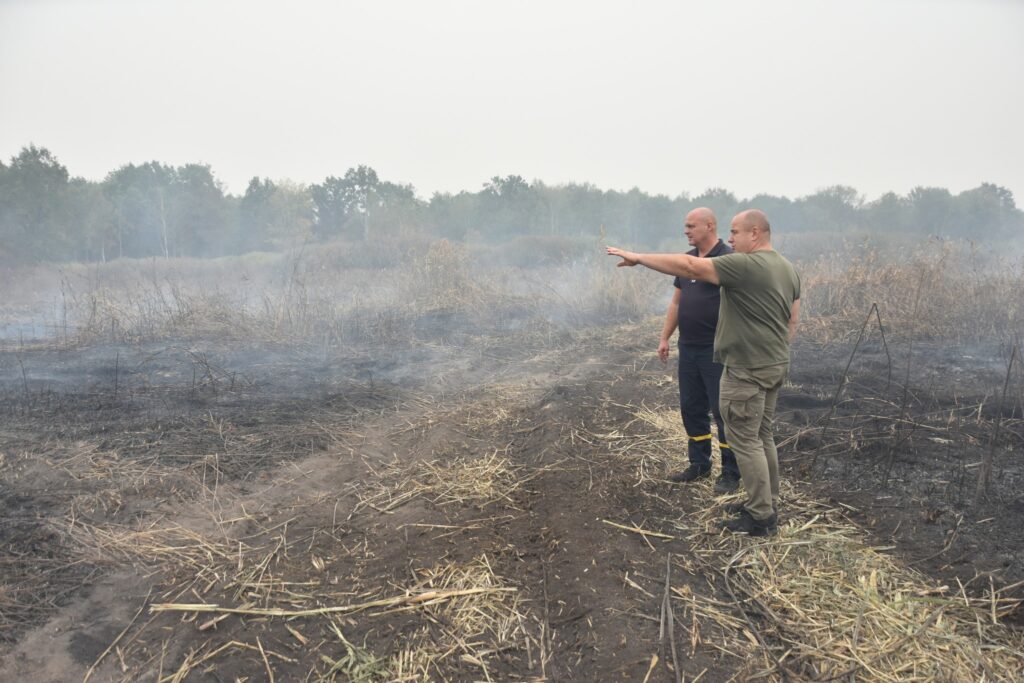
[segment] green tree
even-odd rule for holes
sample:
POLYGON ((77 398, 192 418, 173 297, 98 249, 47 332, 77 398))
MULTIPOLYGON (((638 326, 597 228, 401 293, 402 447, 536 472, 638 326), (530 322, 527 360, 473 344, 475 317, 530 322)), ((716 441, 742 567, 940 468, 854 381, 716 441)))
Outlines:
POLYGON ((600 225, 605 222, 603 211, 604 193, 591 183, 578 184, 574 183, 556 186, 548 186, 538 182, 535 187, 541 199, 546 215, 542 220, 548 233, 579 236, 593 236, 597 234, 600 225))
POLYGON ((170 204, 171 241, 166 252, 173 256, 215 256, 227 235, 230 215, 222 185, 214 176, 208 165, 189 164, 174 170, 169 195, 166 199, 170 204))
POLYGON ((542 232, 544 210, 541 198, 535 188, 519 175, 510 175, 505 177, 495 176, 483 186, 480 196, 483 214, 480 228, 486 233, 492 236, 505 238, 521 234, 534 234, 542 232))
POLYGON ((346 217, 346 230, 352 234, 361 233, 362 239, 367 239, 370 234, 370 224, 371 212, 379 206, 380 181, 376 172, 368 166, 361 165, 346 172, 342 185, 342 194, 346 217))
POLYGON ((342 178, 330 176, 323 183, 310 187, 314 209, 316 234, 324 239, 339 235, 367 240, 376 232, 399 231, 420 225, 422 221, 420 214, 423 205, 416 197, 412 186, 381 181, 374 169, 363 165, 348 170, 342 178))
POLYGON ((314 208, 314 233, 322 240, 340 236, 346 220, 346 205, 344 179, 329 175, 322 183, 312 185, 310 190, 314 208))
POLYGON ((269 243, 276 248, 284 248, 306 240, 312 235, 313 207, 308 187, 303 185, 285 181, 278 184, 271 201, 272 214, 275 220, 271 223, 268 239, 269 243))
POLYGON ((431 198, 426 208, 428 225, 432 231, 441 236, 460 241, 465 241, 476 232, 479 232, 481 209, 480 193, 474 193, 463 191, 457 194, 445 193, 435 193, 431 198))
POLYGON ((69 256, 80 261, 105 261, 109 254, 113 254, 116 244, 114 208, 104 193, 102 184, 79 178, 74 178, 70 181, 68 195, 70 222, 70 231, 73 236, 75 248, 69 256))
POLYGON ((208 165, 191 164, 175 168, 154 161, 139 165, 127 164, 108 175, 104 182, 105 195, 113 207, 117 255, 139 257, 160 255, 165 257, 215 255, 225 240, 230 223, 231 205, 208 165))
POLYGON ((47 148, 29 145, 22 150, 0 174, 0 236, 9 259, 20 260, 64 259, 72 250, 74 238, 70 230, 68 199, 69 175, 67 170, 47 148))
POLYGON ((955 199, 947 189, 931 187, 915 187, 908 195, 910 222, 916 232, 932 235, 947 237, 957 233, 959 220, 955 199))
POLYGON ((161 255, 169 258, 174 237, 174 231, 171 198, 175 190, 175 173, 173 168, 154 161, 139 165, 127 164, 108 174, 104 182, 104 192, 114 208, 117 256, 143 257, 161 255))
POLYGON ((870 232, 883 231, 893 233, 904 233, 910 228, 909 217, 910 206, 907 200, 891 191, 883 195, 876 200, 864 206, 864 226, 870 232))
POLYGON ((421 229, 424 223, 423 212, 425 204, 416 198, 413 186, 397 184, 385 181, 380 183, 376 188, 373 196, 374 206, 370 216, 366 217, 367 232, 364 237, 371 231, 376 234, 404 234, 421 229))
POLYGON ((964 191, 955 198, 962 221, 958 231, 963 237, 974 240, 981 240, 987 238, 1021 237, 1022 213, 1016 208, 1013 194, 1009 189, 990 183, 984 183, 978 187, 964 191))
POLYGON ((380 182, 376 172, 367 165, 349 169, 342 178, 333 176, 327 177, 323 183, 310 187, 314 204, 316 233, 323 239, 339 236, 367 237, 370 229, 370 213, 376 200, 380 182))
POLYGON ((238 235, 235 245, 236 251, 243 252, 268 249, 269 245, 269 237, 272 232, 276 218, 273 211, 272 200, 277 188, 273 180, 253 177, 248 184, 246 191, 239 203, 238 224, 238 235))
POLYGON ((286 248, 310 236, 314 217, 312 198, 308 189, 303 186, 287 182, 278 184, 269 179, 253 177, 239 205, 239 238, 235 246, 238 251, 266 250, 286 248))
POLYGON ((858 228, 861 209, 864 203, 863 197, 853 188, 848 186, 836 185, 821 190, 799 200, 803 210, 805 223, 814 231, 827 230, 847 232, 858 228))

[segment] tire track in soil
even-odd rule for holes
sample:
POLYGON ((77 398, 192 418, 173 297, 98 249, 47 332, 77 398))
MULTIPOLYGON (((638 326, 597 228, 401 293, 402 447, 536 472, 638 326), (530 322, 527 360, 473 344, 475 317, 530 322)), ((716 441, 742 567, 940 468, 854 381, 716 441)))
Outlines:
MULTIPOLYGON (((663 573, 667 545, 659 543, 654 551, 636 535, 624 533, 602 522, 606 519, 625 523, 673 513, 669 510, 655 508, 639 486, 634 473, 600 441, 587 441, 586 434, 611 431, 633 418, 620 407, 608 408, 608 392, 617 380, 601 375, 581 384, 559 384, 534 407, 526 409, 524 421, 534 423, 520 442, 512 442, 517 452, 541 473, 513 496, 514 507, 524 512, 501 529, 503 542, 517 550, 502 559, 529 590, 547 637, 552 659, 544 671, 551 680, 640 680, 646 675, 652 653, 661 652, 656 619, 659 613, 661 588, 656 577, 663 573), (626 577, 648 590, 647 594, 627 585, 626 577)), ((674 552, 685 552, 680 543, 669 544, 674 552)))

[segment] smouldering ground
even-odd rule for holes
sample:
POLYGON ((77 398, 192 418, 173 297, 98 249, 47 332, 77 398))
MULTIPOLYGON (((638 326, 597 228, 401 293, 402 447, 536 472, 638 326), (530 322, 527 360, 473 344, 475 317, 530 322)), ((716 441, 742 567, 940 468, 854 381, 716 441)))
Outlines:
MULTIPOLYGON (((930 552, 939 561, 992 528, 991 544, 1019 542, 1019 530, 955 508, 954 496, 933 521, 921 515, 941 499, 914 488, 910 458, 870 452, 869 445, 894 417, 877 409, 865 416, 846 403, 834 416, 836 433, 864 442, 841 453, 814 424, 829 405, 847 348, 800 347, 780 415, 784 458, 790 461, 779 536, 765 541, 723 536, 715 527, 719 503, 707 481, 689 490, 665 484, 662 474, 683 464, 685 448, 670 374, 653 360, 649 321, 640 326, 499 334, 456 346, 449 343, 297 350, 241 341, 13 349, 4 353, 0 478, 4 541, 0 679, 9 680, 177 681, 294 680, 384 681, 451 680, 1013 680, 1024 661, 1024 639, 1013 627, 1022 594, 994 551, 978 552, 971 568, 921 563, 915 538, 955 521, 958 532, 930 552), (905 526, 922 529, 909 540, 867 523, 879 510, 901 511, 905 526), (884 499, 912 491, 902 508, 872 507, 867 490, 884 499), (814 482, 798 474, 822 448, 814 482)), ((976 425, 941 434, 967 443, 992 426, 979 417, 976 425)), ((936 436, 922 427, 905 438, 905 454, 917 454, 915 439, 936 436)), ((885 393, 867 380, 848 397, 885 393)), ((999 459, 1003 478, 1020 476, 1012 462, 999 459)), ((1012 509, 995 498, 986 510, 1012 509)))

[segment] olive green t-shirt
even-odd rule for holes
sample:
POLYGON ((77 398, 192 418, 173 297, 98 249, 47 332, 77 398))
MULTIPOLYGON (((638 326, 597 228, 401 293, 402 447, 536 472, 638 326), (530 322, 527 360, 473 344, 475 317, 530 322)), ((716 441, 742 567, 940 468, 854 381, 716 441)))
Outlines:
POLYGON ((762 250, 748 253, 736 253, 720 256, 712 260, 720 282, 721 301, 718 325, 714 343, 714 360, 728 367, 754 368, 790 362, 788 328, 794 301, 800 298, 800 280, 792 264, 775 250, 762 250))

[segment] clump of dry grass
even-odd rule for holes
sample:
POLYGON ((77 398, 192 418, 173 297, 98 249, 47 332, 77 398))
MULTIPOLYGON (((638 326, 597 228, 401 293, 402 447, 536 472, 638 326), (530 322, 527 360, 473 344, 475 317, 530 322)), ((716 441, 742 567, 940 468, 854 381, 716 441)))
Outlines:
POLYGON ((509 584, 495 574, 486 554, 465 565, 443 564, 418 572, 421 585, 437 591, 463 591, 479 589, 492 589, 496 591, 471 594, 464 598, 443 603, 434 610, 434 624, 426 623, 407 638, 402 650, 390 659, 386 668, 398 680, 433 680, 445 659, 454 657, 481 670, 486 679, 491 680, 488 670, 488 660, 501 651, 527 649, 530 638, 525 607, 518 593, 506 590, 509 584), (437 634, 436 623, 445 624, 437 634))
MULTIPOLYGON (((689 464, 687 456, 687 436, 681 427, 680 413, 675 410, 641 404, 640 406, 619 406, 632 413, 634 417, 619 428, 610 432, 588 434, 591 438, 604 442, 612 454, 635 467, 637 481, 641 483, 662 482, 667 473, 682 470, 689 464), (641 425, 639 430, 631 429, 634 425, 641 425)), ((715 467, 720 466, 717 436, 712 440, 712 462, 715 467)))
MULTIPOLYGON (((335 245, 308 248, 284 254, 226 258, 214 260, 122 261, 90 267, 72 266, 54 275, 53 299, 33 329, 51 330, 63 345, 108 341, 129 342, 174 339, 260 340, 275 343, 328 345, 352 342, 371 344, 413 340, 417 334, 440 336, 457 331, 475 336, 540 327, 637 318, 652 313, 671 293, 666 277, 638 270, 627 273, 599 257, 533 269, 481 264, 466 245, 440 239, 416 250, 402 249, 382 267, 366 267, 350 258, 339 265, 335 245)), ((9 308, 15 323, 24 318, 18 307, 9 308)), ((24 305, 40 304, 38 295, 24 305)))
POLYGON ((97 561, 120 560, 130 565, 143 566, 155 571, 175 567, 186 567, 202 573, 213 565, 223 563, 233 564, 250 549, 240 543, 236 544, 213 540, 182 525, 171 525, 164 527, 136 528, 112 525, 96 525, 74 517, 69 524, 69 534, 83 550, 91 553, 97 561))
POLYGON ((427 461, 406 463, 396 459, 378 469, 359 495, 359 501, 354 508, 356 512, 368 508, 382 512, 389 512, 421 496, 435 505, 470 504, 483 508, 502 500, 510 500, 509 495, 538 474, 536 470, 528 475, 522 475, 522 466, 514 462, 502 451, 496 450, 482 456, 443 458, 427 461))
POLYGON ((477 312, 487 303, 496 300, 497 292, 492 289, 488 280, 473 271, 469 252, 466 246, 446 240, 440 240, 429 247, 425 254, 414 258, 408 273, 408 278, 403 287, 410 300, 418 309, 429 311, 477 312))

